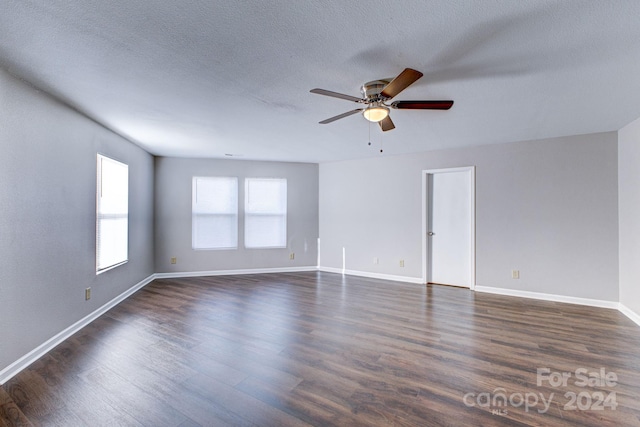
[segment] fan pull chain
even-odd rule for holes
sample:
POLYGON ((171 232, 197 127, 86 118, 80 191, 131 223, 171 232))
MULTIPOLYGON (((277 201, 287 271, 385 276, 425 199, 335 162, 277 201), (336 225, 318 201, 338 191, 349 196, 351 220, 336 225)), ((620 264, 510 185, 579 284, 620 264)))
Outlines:
MULTIPOLYGON (((372 122, 370 121, 368 121, 368 146, 370 146, 372 145, 371 138, 371 130, 372 122)), ((382 142, 382 138, 380 138, 380 153, 383 153, 382 142)), ((369 108, 368 106, 367 108, 369 108)))

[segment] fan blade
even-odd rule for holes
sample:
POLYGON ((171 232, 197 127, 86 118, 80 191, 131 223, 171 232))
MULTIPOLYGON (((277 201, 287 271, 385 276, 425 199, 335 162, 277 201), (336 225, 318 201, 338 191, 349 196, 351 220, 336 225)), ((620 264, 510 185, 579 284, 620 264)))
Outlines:
POLYGON ((344 118, 362 111, 362 109, 356 109, 351 111, 329 118, 319 122, 321 124, 327 124, 340 119, 344 118))
POLYGON ((433 101, 397 101, 393 102, 390 106, 395 109, 417 109, 440 110, 449 110, 455 101, 449 100, 435 100, 433 101))
POLYGON ((380 94, 388 99, 392 98, 396 96, 405 89, 416 81, 423 76, 423 73, 413 69, 407 68, 396 77, 388 84, 384 88, 380 94))
POLYGON ((387 116, 387 117, 379 122, 378 122, 382 131, 387 131, 391 130, 395 128, 395 126, 393 122, 390 117, 391 116, 387 116))
POLYGON ((356 102, 363 102, 363 99, 348 95, 335 92, 317 88, 310 90, 311 93, 328 96, 334 97, 351 101, 356 102))

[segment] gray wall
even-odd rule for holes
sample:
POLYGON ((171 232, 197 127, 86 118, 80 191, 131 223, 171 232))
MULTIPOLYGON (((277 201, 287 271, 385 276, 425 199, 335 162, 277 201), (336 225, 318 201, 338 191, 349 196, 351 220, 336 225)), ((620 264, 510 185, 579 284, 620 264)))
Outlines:
POLYGON ((619 225, 620 269, 620 302, 640 316, 640 118, 619 131, 619 215, 620 221, 619 225))
POLYGON ((269 268, 285 268, 317 265, 318 214, 318 164, 201 159, 164 158, 157 157, 155 163, 155 262, 156 272, 190 272, 269 268), (193 250, 191 239, 191 201, 193 176, 234 176, 239 178, 239 247, 235 250, 193 250), (264 177, 287 178, 288 194, 288 205, 287 228, 288 247, 281 249, 245 249, 243 245, 244 239, 243 229, 244 177, 264 177), (172 257, 177 257, 177 264, 169 264, 172 257), (295 260, 289 260, 290 251, 295 253, 295 260))
POLYGON ((320 267, 342 268, 342 247, 346 248, 346 269, 358 271, 420 278, 422 274, 422 206, 421 170, 476 165, 476 261, 477 285, 612 301, 618 301, 618 263, 617 134, 613 132, 534 141, 388 157, 320 164, 320 267), (511 279, 511 269, 520 269, 520 280, 511 279), (399 267, 399 259, 405 259, 405 268, 399 267), (379 265, 373 265, 373 257, 379 257, 379 265))
POLYGON ((0 371, 47 340, 133 286, 153 273, 152 247, 153 243, 153 157, 127 141, 0 70, 0 261, 0 371), (97 276, 95 271, 96 158, 97 151, 129 164, 130 178, 130 204, 129 263, 97 276), (92 287, 91 301, 84 301, 85 287, 92 287))

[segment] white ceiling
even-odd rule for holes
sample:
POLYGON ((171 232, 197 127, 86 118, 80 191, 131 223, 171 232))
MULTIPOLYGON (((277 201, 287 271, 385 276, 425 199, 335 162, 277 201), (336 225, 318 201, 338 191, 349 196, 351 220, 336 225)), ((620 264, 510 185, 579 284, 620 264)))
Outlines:
POLYGON ((362 1, 341 0, 233 1, 195 0, 0 0, 0 66, 47 92, 156 155, 219 158, 231 153, 249 159, 320 162, 365 157, 394 154, 616 130, 640 117, 640 0, 572 0, 362 1), (394 99, 454 99, 451 111, 391 111, 397 129, 384 133, 357 114, 324 126, 317 122, 357 107, 353 102, 308 93, 317 87, 360 97, 359 88, 366 81, 395 76, 407 66, 422 71, 425 76, 394 99))

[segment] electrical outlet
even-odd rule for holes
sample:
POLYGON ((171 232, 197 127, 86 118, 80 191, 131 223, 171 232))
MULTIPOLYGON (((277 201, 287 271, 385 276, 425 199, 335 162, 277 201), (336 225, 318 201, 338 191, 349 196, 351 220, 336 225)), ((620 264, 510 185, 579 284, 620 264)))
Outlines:
POLYGON ((170 261, 172 265, 173 264, 176 264, 177 262, 177 258, 175 257, 171 257, 170 261))
POLYGON ((520 278, 520 274, 519 270, 512 270, 512 279, 518 279, 520 278))
POLYGON ((290 258, 288 259, 293 260, 295 259, 295 253, 291 252, 293 253, 290 253, 290 258))
POLYGON ((85 300, 90 300, 91 296, 91 288, 89 287, 85 289, 85 300))
POLYGON ((401 267, 405 267, 405 263, 404 260, 400 260, 399 262, 399 266, 401 267))

